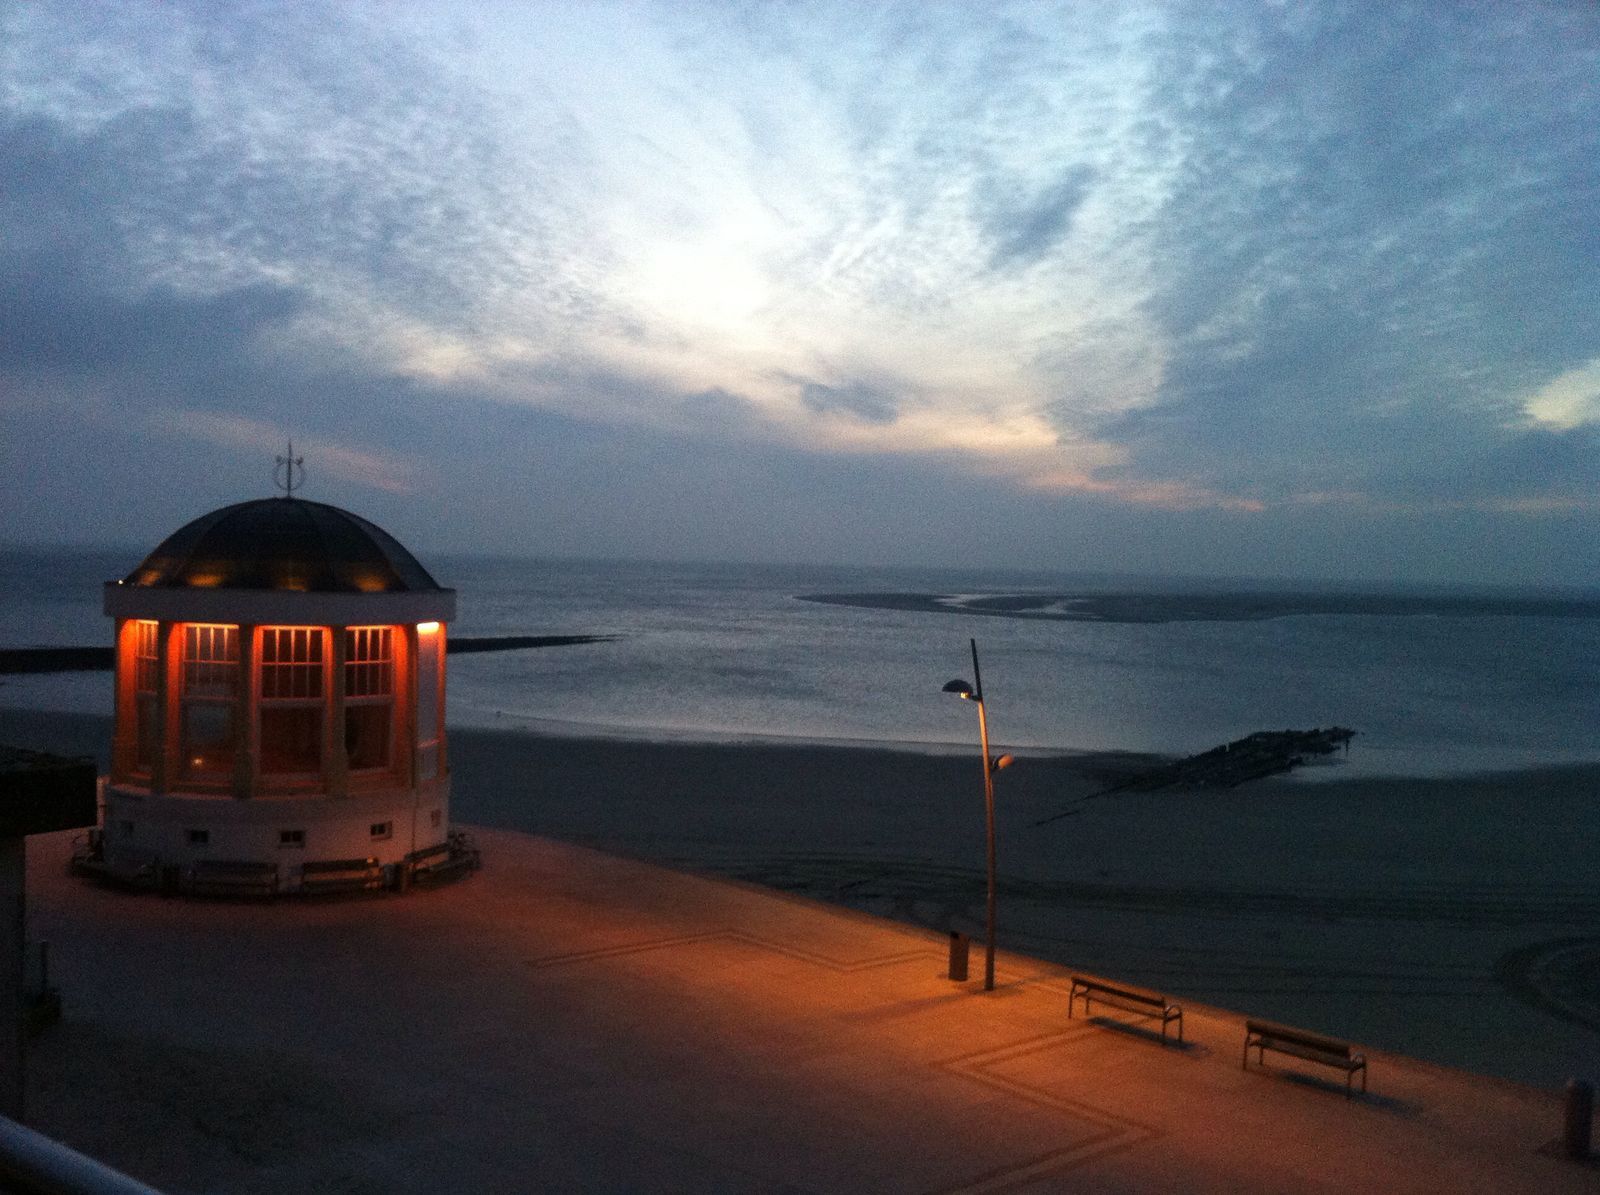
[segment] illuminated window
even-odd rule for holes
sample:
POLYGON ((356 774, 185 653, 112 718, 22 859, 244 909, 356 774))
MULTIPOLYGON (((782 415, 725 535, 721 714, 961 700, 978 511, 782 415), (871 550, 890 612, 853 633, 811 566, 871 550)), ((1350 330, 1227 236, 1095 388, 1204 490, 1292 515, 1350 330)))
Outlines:
POLYGON ((344 735, 349 768, 354 771, 382 769, 389 765, 393 714, 394 672, 392 627, 353 627, 345 630, 344 690, 345 694, 344 735))
POLYGON ((321 769, 324 713, 324 630, 316 627, 271 627, 262 629, 260 679, 261 773, 274 775, 318 773, 321 769))
POLYGON ((323 693, 323 629, 314 627, 269 627, 262 631, 261 672, 261 696, 263 700, 321 700, 323 693))
POLYGON ((159 627, 156 621, 138 620, 134 626, 134 677, 136 725, 135 734, 135 768, 149 772, 158 749, 157 718, 159 659, 159 627))
POLYGON ((157 687, 157 670, 159 662, 158 643, 158 622, 140 619, 135 624, 135 686, 137 690, 154 692, 157 687))
POLYGON ((425 622, 417 625, 416 699, 418 779, 426 781, 435 779, 438 775, 441 710, 440 706, 441 658, 442 636, 439 622, 425 622))
POLYGON ((238 627, 206 624, 187 624, 184 628, 181 703, 181 745, 184 777, 194 779, 217 779, 231 774, 234 761, 234 722, 239 673, 238 627))

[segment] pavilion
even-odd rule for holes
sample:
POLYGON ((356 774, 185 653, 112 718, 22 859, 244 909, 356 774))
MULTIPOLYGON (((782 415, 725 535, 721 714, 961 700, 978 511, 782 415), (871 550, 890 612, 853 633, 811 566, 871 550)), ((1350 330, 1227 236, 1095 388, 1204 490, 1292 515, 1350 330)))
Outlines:
POLYGON ((477 865, 471 845, 450 830, 448 752, 445 726, 446 624, 455 614, 455 590, 443 588, 397 540, 371 522, 336 507, 290 495, 229 505, 194 520, 165 539, 130 575, 105 585, 104 609, 115 621, 115 731, 99 827, 77 859, 80 870, 129 883, 189 893, 256 895, 406 885, 477 865))

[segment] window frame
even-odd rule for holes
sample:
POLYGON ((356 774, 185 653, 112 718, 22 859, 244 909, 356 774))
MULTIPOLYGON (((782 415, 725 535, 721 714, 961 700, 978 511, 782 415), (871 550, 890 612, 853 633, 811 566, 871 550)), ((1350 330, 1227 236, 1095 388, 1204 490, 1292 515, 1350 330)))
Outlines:
POLYGON ((347 766, 353 779, 382 777, 392 773, 396 765, 397 653, 398 628, 391 625, 357 625, 341 628, 344 646, 342 687, 343 703, 340 719, 347 766), (383 708, 384 744, 383 757, 378 763, 357 766, 351 740, 351 711, 383 708))
POLYGON ((180 783, 208 787, 231 781, 236 767, 241 688, 240 627, 236 624, 192 622, 181 624, 177 735, 180 783), (215 769, 203 769, 194 764, 190 733, 190 710, 220 710, 226 713, 228 731, 224 750, 226 765, 215 769))
POLYGON ((130 770, 136 775, 147 777, 153 775, 156 761, 163 751, 160 730, 159 706, 161 693, 160 674, 161 657, 160 646, 161 625, 157 620, 135 619, 133 624, 131 653, 132 671, 132 709, 134 724, 134 747, 130 770))
POLYGON ((328 627, 297 624, 275 624, 257 627, 256 677, 254 698, 259 778, 264 788, 301 788, 321 782, 327 768, 329 748, 327 726, 329 705, 331 657, 328 627), (317 759, 306 768, 278 769, 268 767, 269 718, 278 711, 316 711, 317 759), (304 659, 297 655, 299 644, 304 644, 304 659), (282 654, 284 641, 289 645, 286 659, 282 654))

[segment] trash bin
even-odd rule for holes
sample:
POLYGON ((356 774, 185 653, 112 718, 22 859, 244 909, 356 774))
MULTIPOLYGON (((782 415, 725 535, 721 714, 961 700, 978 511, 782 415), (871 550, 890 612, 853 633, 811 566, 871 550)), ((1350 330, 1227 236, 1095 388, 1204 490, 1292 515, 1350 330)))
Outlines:
POLYGON ((968 961, 970 938, 965 934, 951 930, 949 936, 949 967, 948 976, 950 980, 958 982, 966 981, 968 977, 968 961))

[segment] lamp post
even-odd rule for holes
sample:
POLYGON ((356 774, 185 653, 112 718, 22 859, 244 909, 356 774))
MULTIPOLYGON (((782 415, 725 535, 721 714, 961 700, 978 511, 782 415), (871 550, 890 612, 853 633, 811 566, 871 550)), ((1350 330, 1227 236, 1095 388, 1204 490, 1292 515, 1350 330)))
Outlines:
POLYGON ((987 882, 985 992, 994 990, 997 898, 996 893, 996 849, 993 771, 1009 766, 1014 760, 1008 754, 991 761, 986 714, 975 638, 970 641, 974 671, 974 682, 970 684, 963 679, 954 679, 943 685, 943 691, 973 702, 978 710, 985 799, 987 854, 987 882))

